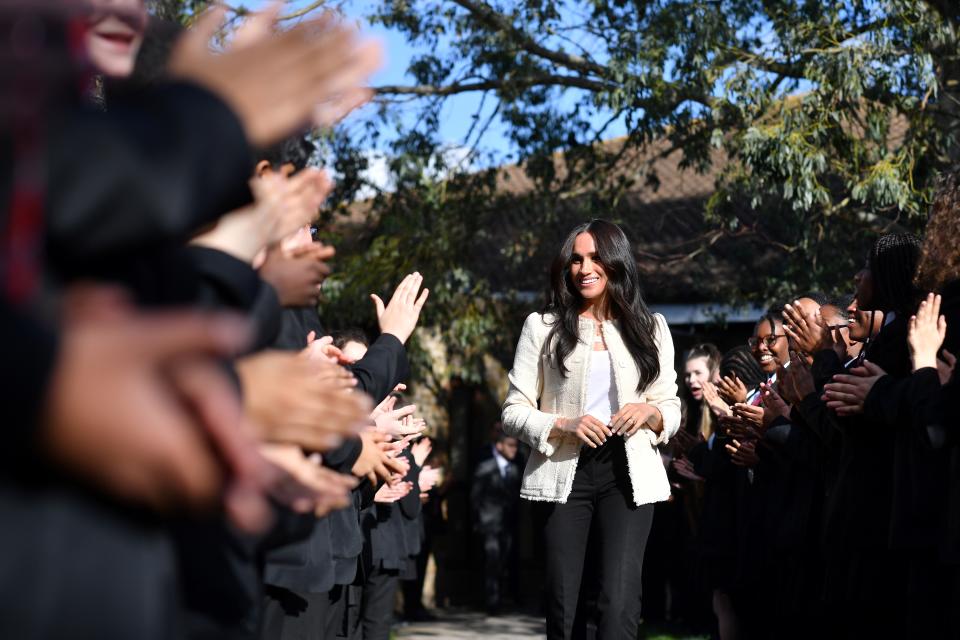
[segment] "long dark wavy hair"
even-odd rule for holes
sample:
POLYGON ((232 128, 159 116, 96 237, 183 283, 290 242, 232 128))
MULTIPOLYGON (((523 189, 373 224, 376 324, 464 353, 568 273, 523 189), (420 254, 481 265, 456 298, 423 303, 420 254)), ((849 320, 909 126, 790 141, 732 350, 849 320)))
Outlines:
POLYGON ((556 318, 547 339, 548 350, 552 350, 562 374, 566 376, 568 372, 565 362, 579 340, 579 315, 583 307, 584 299, 572 279, 571 270, 574 242, 579 234, 588 233, 593 237, 596 248, 595 261, 600 263, 607 277, 606 292, 610 317, 619 321, 622 338, 634 361, 639 373, 638 391, 641 392, 659 376, 660 369, 657 345, 655 341, 655 320, 643 299, 639 271, 627 236, 619 226, 601 219, 596 219, 572 229, 551 267, 551 278, 544 313, 553 313, 556 318))

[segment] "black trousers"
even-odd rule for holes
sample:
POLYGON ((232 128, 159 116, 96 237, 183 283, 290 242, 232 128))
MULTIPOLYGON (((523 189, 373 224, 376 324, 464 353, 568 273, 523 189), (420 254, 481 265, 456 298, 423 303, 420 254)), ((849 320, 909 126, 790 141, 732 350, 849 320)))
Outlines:
POLYGON ((565 504, 542 503, 546 554, 547 637, 551 640, 569 640, 573 637, 584 563, 589 543, 597 558, 598 591, 596 608, 597 640, 636 639, 640 620, 642 587, 641 576, 644 551, 653 518, 653 504, 637 507, 633 501, 622 437, 614 436, 598 449, 583 448, 570 495, 565 504))
POLYGON ((350 623, 349 616, 350 585, 335 585, 329 592, 319 593, 296 592, 270 585, 266 585, 260 637, 264 640, 309 640, 341 638, 350 638, 355 631, 356 625, 350 623))
POLYGON ((385 570, 378 567, 370 571, 363 585, 360 612, 360 620, 363 640, 388 640, 393 620, 394 604, 399 581, 397 570, 385 570))
MULTIPOLYGON (((511 582, 513 582, 517 567, 514 563, 514 545, 512 524, 504 524, 501 530, 483 532, 484 559, 485 605, 490 609, 494 609, 500 606, 502 598, 502 585, 505 573, 509 571, 511 582)), ((511 597, 517 598, 517 591, 511 583, 511 597)))

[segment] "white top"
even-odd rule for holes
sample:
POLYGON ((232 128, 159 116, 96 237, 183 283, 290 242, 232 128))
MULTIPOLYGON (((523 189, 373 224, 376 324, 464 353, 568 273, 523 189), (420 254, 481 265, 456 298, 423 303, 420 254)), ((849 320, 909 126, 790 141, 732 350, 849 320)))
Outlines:
POLYGON ((597 351, 593 350, 586 388, 586 395, 585 414, 593 416, 605 424, 609 425, 611 417, 616 413, 618 409, 615 385, 612 384, 612 364, 608 350, 597 351))
POLYGON ((511 463, 497 450, 495 445, 491 445, 494 459, 496 460, 501 477, 506 477, 507 466, 511 463))

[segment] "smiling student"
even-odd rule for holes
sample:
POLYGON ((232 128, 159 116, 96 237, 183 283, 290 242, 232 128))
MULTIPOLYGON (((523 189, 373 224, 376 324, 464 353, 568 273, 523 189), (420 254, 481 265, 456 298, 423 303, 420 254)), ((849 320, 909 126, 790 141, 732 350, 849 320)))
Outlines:
POLYGON ((510 387, 502 412, 503 430, 532 446, 521 489, 521 497, 543 503, 547 566, 547 637, 552 639, 572 637, 587 545, 595 546, 599 558, 598 639, 635 638, 640 618, 642 560, 653 517, 653 503, 670 499, 670 486, 656 446, 667 441, 679 428, 680 416, 672 339, 664 317, 650 312, 641 296, 640 277, 628 238, 619 226, 603 220, 593 220, 572 230, 552 265, 550 298, 543 312, 530 314, 524 325, 509 378, 510 387), (595 527, 598 539, 590 540, 591 527, 595 527))

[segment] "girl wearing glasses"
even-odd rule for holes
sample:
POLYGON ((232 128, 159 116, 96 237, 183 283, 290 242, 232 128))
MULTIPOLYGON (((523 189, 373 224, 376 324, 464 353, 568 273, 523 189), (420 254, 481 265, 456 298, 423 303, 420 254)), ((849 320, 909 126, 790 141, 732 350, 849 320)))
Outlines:
POLYGON ((753 336, 748 339, 748 344, 755 358, 768 379, 775 374, 779 366, 789 361, 789 348, 787 338, 783 331, 782 320, 777 313, 769 313, 760 319, 755 327, 753 336))
POLYGON ((529 315, 524 325, 509 378, 510 387, 502 415, 503 431, 524 441, 532 447, 522 483, 521 497, 540 502, 545 532, 547 567, 547 636, 551 639, 571 639, 588 543, 597 552, 599 585, 596 615, 600 640, 635 638, 640 619, 642 559, 653 516, 653 504, 670 498, 670 486, 657 448, 676 432, 681 421, 671 334, 662 315, 650 313, 640 293, 640 277, 630 243, 619 226, 599 219, 573 229, 553 263, 548 304, 543 312, 529 315))

